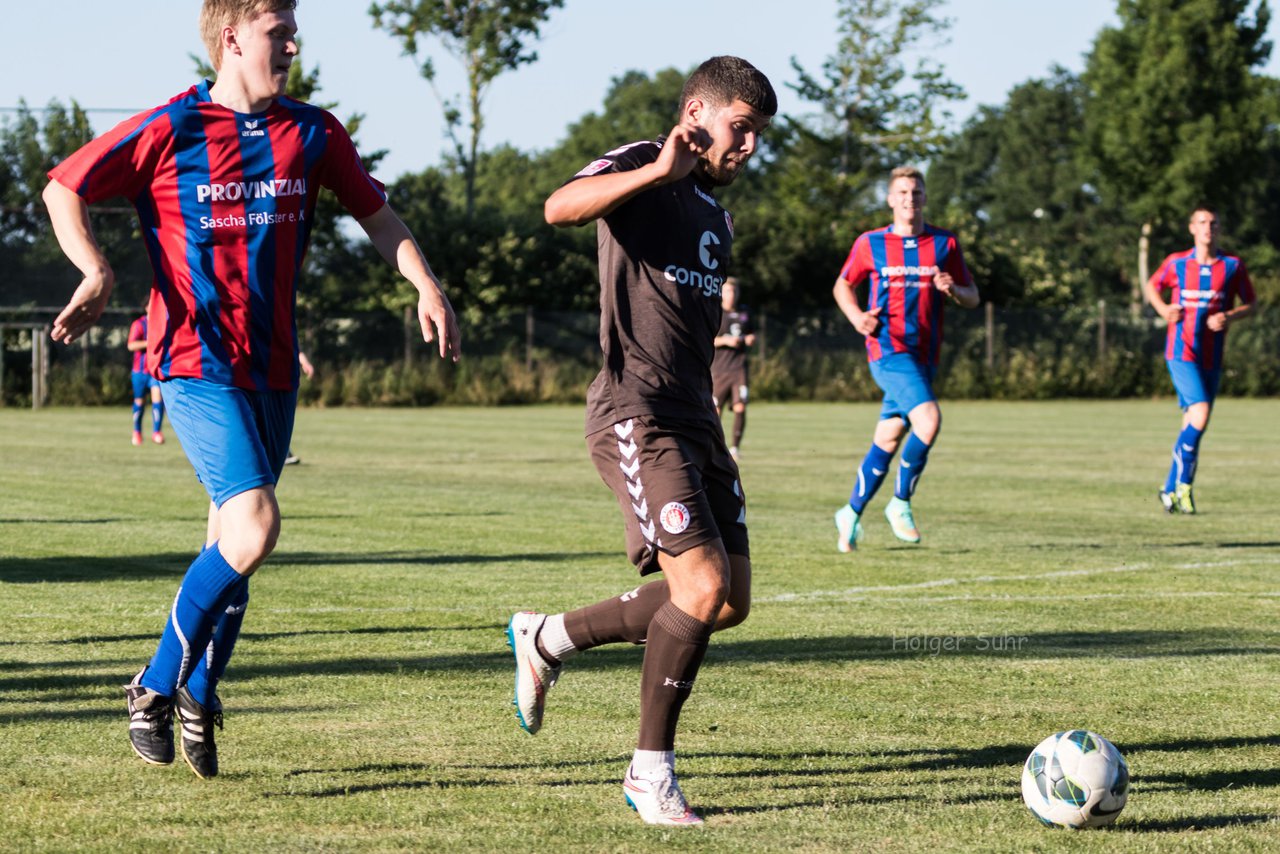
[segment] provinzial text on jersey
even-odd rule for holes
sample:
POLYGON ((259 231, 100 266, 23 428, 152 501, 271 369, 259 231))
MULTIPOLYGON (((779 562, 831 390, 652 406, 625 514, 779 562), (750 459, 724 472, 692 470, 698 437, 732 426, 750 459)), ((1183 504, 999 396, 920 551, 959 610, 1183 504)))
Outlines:
POLYGON ((935 265, 925 266, 906 266, 902 265, 894 266, 887 265, 880 268, 880 274, 882 278, 888 278, 910 276, 922 277, 935 275, 939 272, 939 268, 935 265))
POLYGON ((268 181, 230 182, 197 185, 197 202, 237 201, 243 199, 255 199, 305 195, 307 191, 305 179, 276 179, 268 181))

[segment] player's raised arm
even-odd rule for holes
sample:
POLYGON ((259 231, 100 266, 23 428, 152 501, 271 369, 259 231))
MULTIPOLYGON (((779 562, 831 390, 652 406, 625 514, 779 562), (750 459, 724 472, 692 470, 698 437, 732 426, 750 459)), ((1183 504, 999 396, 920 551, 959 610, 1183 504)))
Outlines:
POLYGON ((681 125, 675 127, 667 137, 657 160, 633 170, 590 176, 574 180, 556 190, 544 203, 544 216, 548 224, 560 227, 583 225, 607 215, 624 203, 643 191, 682 179, 690 173, 709 144, 707 132, 701 128, 681 125))
POLYGON ((52 226, 62 251, 83 276, 82 280, 67 305, 54 321, 50 336, 55 340, 65 344, 73 342, 86 332, 101 316, 113 288, 114 274, 93 233, 89 218, 87 204, 81 196, 56 181, 50 181, 42 195, 50 216, 52 226))
POLYGON ((448 299, 419 246, 403 222, 387 203, 376 212, 358 221, 383 258, 403 275, 419 292, 418 318, 422 329, 424 341, 429 343, 438 337, 440 357, 445 359, 451 354, 454 362, 461 356, 461 342, 455 314, 448 299))

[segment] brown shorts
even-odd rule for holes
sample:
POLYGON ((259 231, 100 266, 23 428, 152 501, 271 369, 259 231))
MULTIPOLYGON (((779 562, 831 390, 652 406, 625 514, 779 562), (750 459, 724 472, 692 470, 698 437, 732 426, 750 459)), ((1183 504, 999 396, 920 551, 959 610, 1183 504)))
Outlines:
POLYGON ((748 377, 745 369, 736 371, 731 371, 713 376, 713 395, 717 408, 721 409, 727 405, 746 404, 748 400, 748 377))
POLYGON ((675 556, 704 543, 721 538, 728 554, 749 556, 744 495, 738 477, 738 469, 727 450, 721 432, 710 425, 670 427, 655 425, 651 416, 637 416, 586 437, 592 459, 605 484, 616 494, 624 520, 628 557, 643 575, 658 571, 658 551, 675 556))

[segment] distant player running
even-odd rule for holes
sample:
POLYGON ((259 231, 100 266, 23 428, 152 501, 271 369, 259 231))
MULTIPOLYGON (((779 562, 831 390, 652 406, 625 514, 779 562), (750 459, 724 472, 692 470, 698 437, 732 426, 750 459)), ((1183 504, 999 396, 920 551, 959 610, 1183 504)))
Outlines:
POLYGON ((739 291, 737 278, 728 277, 722 287, 722 319, 715 341, 715 353, 712 365, 713 395, 721 417, 726 406, 730 407, 733 413, 732 438, 729 450, 735 462, 740 460, 740 448, 745 428, 747 403, 749 394, 747 349, 755 345, 756 338, 749 313, 738 305, 739 291))
POLYGON ((140 447, 143 443, 141 428, 145 401, 149 391, 151 401, 152 417, 152 441, 157 444, 163 444, 165 440, 162 431, 164 409, 159 384, 146 372, 145 357, 148 321, 145 313, 131 324, 126 347, 132 354, 131 382, 133 391, 132 410, 132 444, 140 447))
POLYGON ((666 579, 581 609, 551 616, 526 611, 512 616, 507 633, 515 656, 517 717, 530 734, 541 728, 546 690, 558 679, 562 663, 581 651, 607 643, 644 643, 638 744, 622 784, 625 798, 648 824, 695 825, 703 822, 688 806, 675 778, 674 738, 680 710, 691 691, 712 632, 744 621, 750 601, 750 567, 744 497, 712 401, 710 366, 721 313, 720 294, 733 240, 733 220, 714 196, 715 188, 731 184, 744 168, 777 106, 776 96, 767 78, 743 59, 721 55, 705 62, 685 81, 677 124, 664 139, 626 144, 595 160, 549 197, 544 208, 547 222, 561 227, 597 222, 602 310, 600 336, 605 364, 588 392, 586 433, 591 456, 603 480, 615 493, 624 518, 628 555, 642 576, 662 570, 666 579))
POLYGON ((835 513, 839 551, 852 552, 861 534, 861 515, 885 477, 905 435, 893 497, 884 513, 897 539, 914 544, 922 539, 909 504, 941 427, 941 413, 932 387, 942 339, 944 297, 967 309, 978 306, 980 299, 954 234, 923 222, 926 191, 923 173, 911 167, 900 167, 891 172, 887 200, 894 217, 892 225, 862 234, 855 241, 833 289, 835 300, 854 328, 865 337, 872 376, 884 393, 879 422, 870 448, 857 471, 849 502, 835 513), (866 311, 859 306, 855 289, 866 280, 870 283, 866 311))
POLYGON ((158 379, 174 430, 212 501, 206 546, 185 573, 153 658, 125 688, 131 746, 149 764, 173 762, 173 710, 182 724, 181 748, 186 763, 202 779, 219 773, 213 727, 222 725, 222 707, 215 690, 231 656, 247 606, 249 577, 274 549, 281 525, 275 492, 295 419, 299 365, 294 313, 296 290, 321 186, 331 188, 377 249, 419 292, 418 315, 425 341, 438 335, 440 356, 459 353, 455 316, 414 239, 386 202, 384 188, 367 173, 344 127, 327 111, 282 96, 297 48, 294 0, 204 0, 199 25, 218 80, 195 85, 166 104, 129 119, 72 154, 52 171, 44 196, 59 244, 85 278, 51 328, 54 340, 71 343, 102 315, 114 277, 90 227, 87 203, 123 195, 135 204, 154 270, 147 331, 146 372, 158 379))
POLYGON ((1146 299, 1168 324, 1165 358, 1183 414, 1181 430, 1173 446, 1172 461, 1164 486, 1159 490, 1159 500, 1167 513, 1195 514, 1192 486, 1197 468, 1199 448, 1210 417, 1220 380, 1227 327, 1253 313, 1255 308, 1255 292, 1243 262, 1238 257, 1219 254, 1217 247, 1219 223, 1215 210, 1202 206, 1192 211, 1188 227, 1195 243, 1192 249, 1169 255, 1145 285, 1146 299), (1168 303, 1161 296, 1166 289, 1172 291, 1168 303))

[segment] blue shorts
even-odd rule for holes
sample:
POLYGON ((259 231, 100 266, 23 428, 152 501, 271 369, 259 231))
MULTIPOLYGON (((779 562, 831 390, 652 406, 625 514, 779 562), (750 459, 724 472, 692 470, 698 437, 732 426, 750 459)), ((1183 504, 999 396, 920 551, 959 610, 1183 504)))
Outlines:
POLYGON ((150 375, 143 371, 135 371, 131 373, 132 388, 134 399, 146 398, 148 390, 159 383, 150 375))
POLYGON ((936 400, 932 387, 936 366, 924 365, 909 353, 892 353, 870 363, 871 376, 884 392, 884 396, 880 416, 881 420, 896 417, 908 420, 908 415, 916 406, 936 400))
POLYGON ((252 489, 278 482, 289 447, 296 409, 297 391, 252 391, 196 379, 176 378, 159 383, 172 426, 200 481, 218 508, 230 498, 252 489))
POLYGON ((1194 363, 1178 360, 1167 360, 1167 366, 1177 394, 1180 408, 1184 410, 1197 403, 1206 403, 1211 406, 1215 400, 1221 377, 1221 368, 1205 369, 1194 363))

